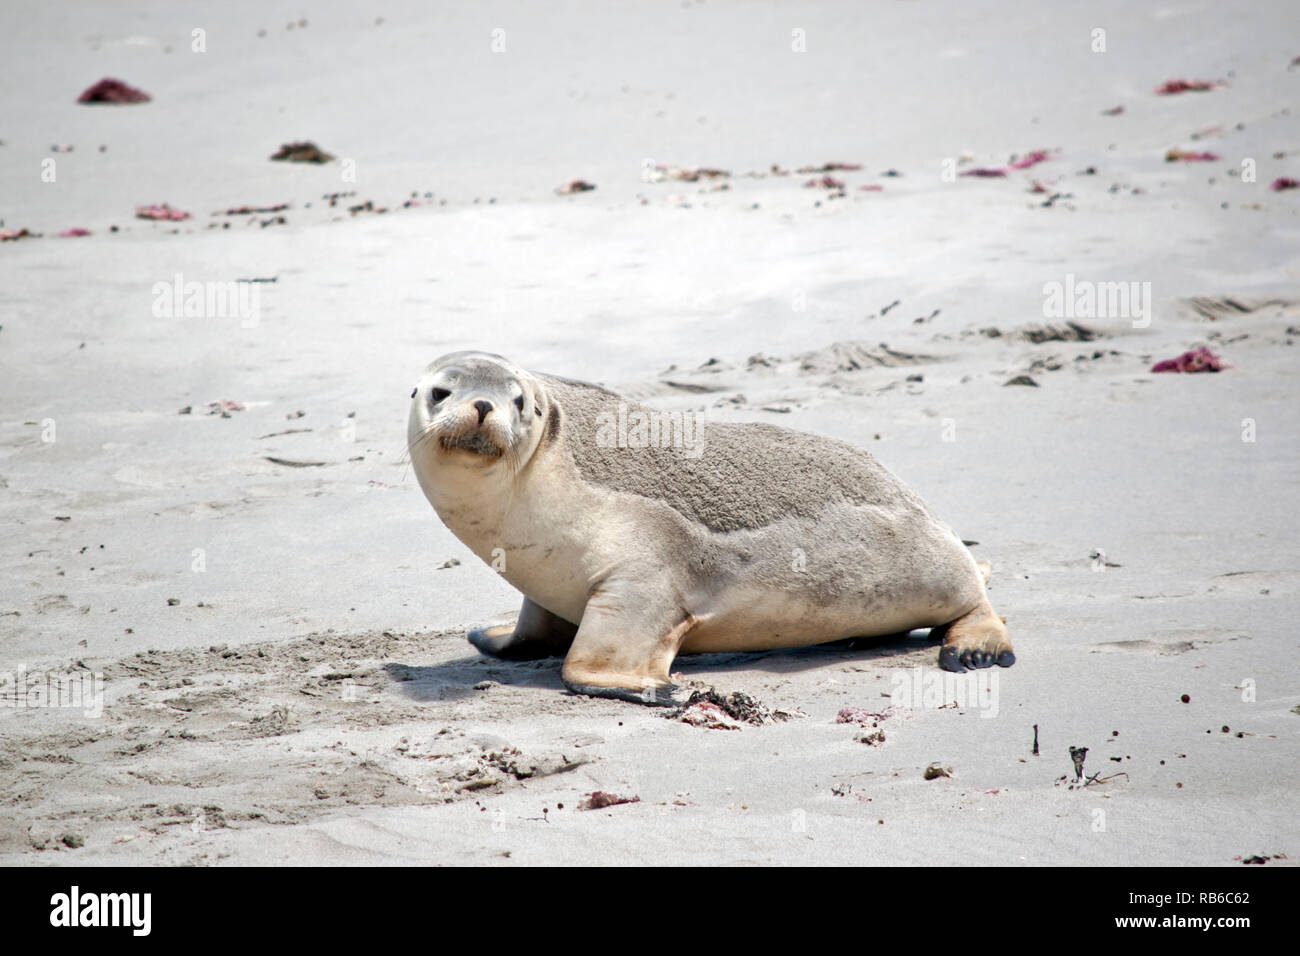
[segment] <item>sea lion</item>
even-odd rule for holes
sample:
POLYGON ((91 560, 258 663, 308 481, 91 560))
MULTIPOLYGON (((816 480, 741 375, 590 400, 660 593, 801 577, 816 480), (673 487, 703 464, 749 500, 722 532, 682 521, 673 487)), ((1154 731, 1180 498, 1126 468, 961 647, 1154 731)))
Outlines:
POLYGON ((669 668, 678 652, 754 651, 937 628, 944 639, 938 663, 950 671, 1015 663, 1006 627, 987 601, 983 572, 956 534, 933 516, 919 497, 868 453, 847 443, 766 424, 709 423, 687 443, 684 419, 638 405, 602 387, 524 370, 499 355, 469 351, 445 355, 428 366, 413 391, 407 429, 410 458, 420 486, 446 527, 526 596, 516 625, 473 630, 468 640, 483 653, 513 659, 563 655, 562 681, 573 692, 662 705, 676 701, 669 668))

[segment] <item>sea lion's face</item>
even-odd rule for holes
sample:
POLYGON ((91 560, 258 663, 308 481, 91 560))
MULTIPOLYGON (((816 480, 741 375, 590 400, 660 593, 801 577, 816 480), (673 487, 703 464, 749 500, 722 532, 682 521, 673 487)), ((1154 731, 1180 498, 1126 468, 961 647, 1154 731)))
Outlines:
POLYGON ((478 352, 457 352, 441 357, 428 367, 414 389, 408 423, 408 440, 412 460, 421 474, 435 475, 450 469, 495 469, 503 464, 509 473, 515 473, 525 464, 535 448, 543 427, 545 398, 540 386, 528 373, 499 356, 478 352))

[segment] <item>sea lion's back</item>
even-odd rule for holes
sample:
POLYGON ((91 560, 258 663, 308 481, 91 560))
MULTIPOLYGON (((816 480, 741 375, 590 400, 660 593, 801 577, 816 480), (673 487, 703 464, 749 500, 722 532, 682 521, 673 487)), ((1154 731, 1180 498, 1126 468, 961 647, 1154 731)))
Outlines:
POLYGON ((865 450, 841 441, 768 424, 697 422, 694 451, 673 442, 672 413, 651 409, 600 387, 550 376, 541 376, 563 411, 566 441, 582 444, 581 453, 572 456, 583 479, 589 483, 667 503, 685 517, 718 532, 754 530, 790 517, 816 518, 834 503, 926 511, 919 498, 865 450), (649 414, 659 421, 659 439, 641 447, 635 432, 639 414, 649 414))

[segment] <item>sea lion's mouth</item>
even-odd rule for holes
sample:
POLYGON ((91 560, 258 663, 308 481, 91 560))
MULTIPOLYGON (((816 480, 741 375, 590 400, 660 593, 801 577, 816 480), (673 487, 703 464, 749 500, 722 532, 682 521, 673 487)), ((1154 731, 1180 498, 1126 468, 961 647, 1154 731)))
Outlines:
POLYGON ((454 450, 465 451, 488 457, 498 458, 503 455, 503 450, 500 446, 481 431, 473 430, 454 435, 445 435, 439 438, 439 443, 442 449, 450 451, 454 450))

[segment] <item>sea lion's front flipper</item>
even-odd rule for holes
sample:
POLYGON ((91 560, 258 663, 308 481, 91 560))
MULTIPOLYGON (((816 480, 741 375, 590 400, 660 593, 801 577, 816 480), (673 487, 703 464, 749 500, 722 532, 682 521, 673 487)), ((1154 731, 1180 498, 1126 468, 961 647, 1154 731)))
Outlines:
POLYGON ((577 635, 566 657, 562 673, 563 682, 572 692, 598 697, 610 697, 653 706, 671 706, 684 702, 668 673, 685 636, 697 622, 695 617, 681 609, 677 602, 645 592, 642 585, 625 584, 619 587, 600 586, 589 598, 577 635))
POLYGON ((570 622, 551 613, 525 597, 517 624, 470 630, 467 639, 482 653, 508 660, 530 660, 564 655, 573 641, 578 628, 570 622))

